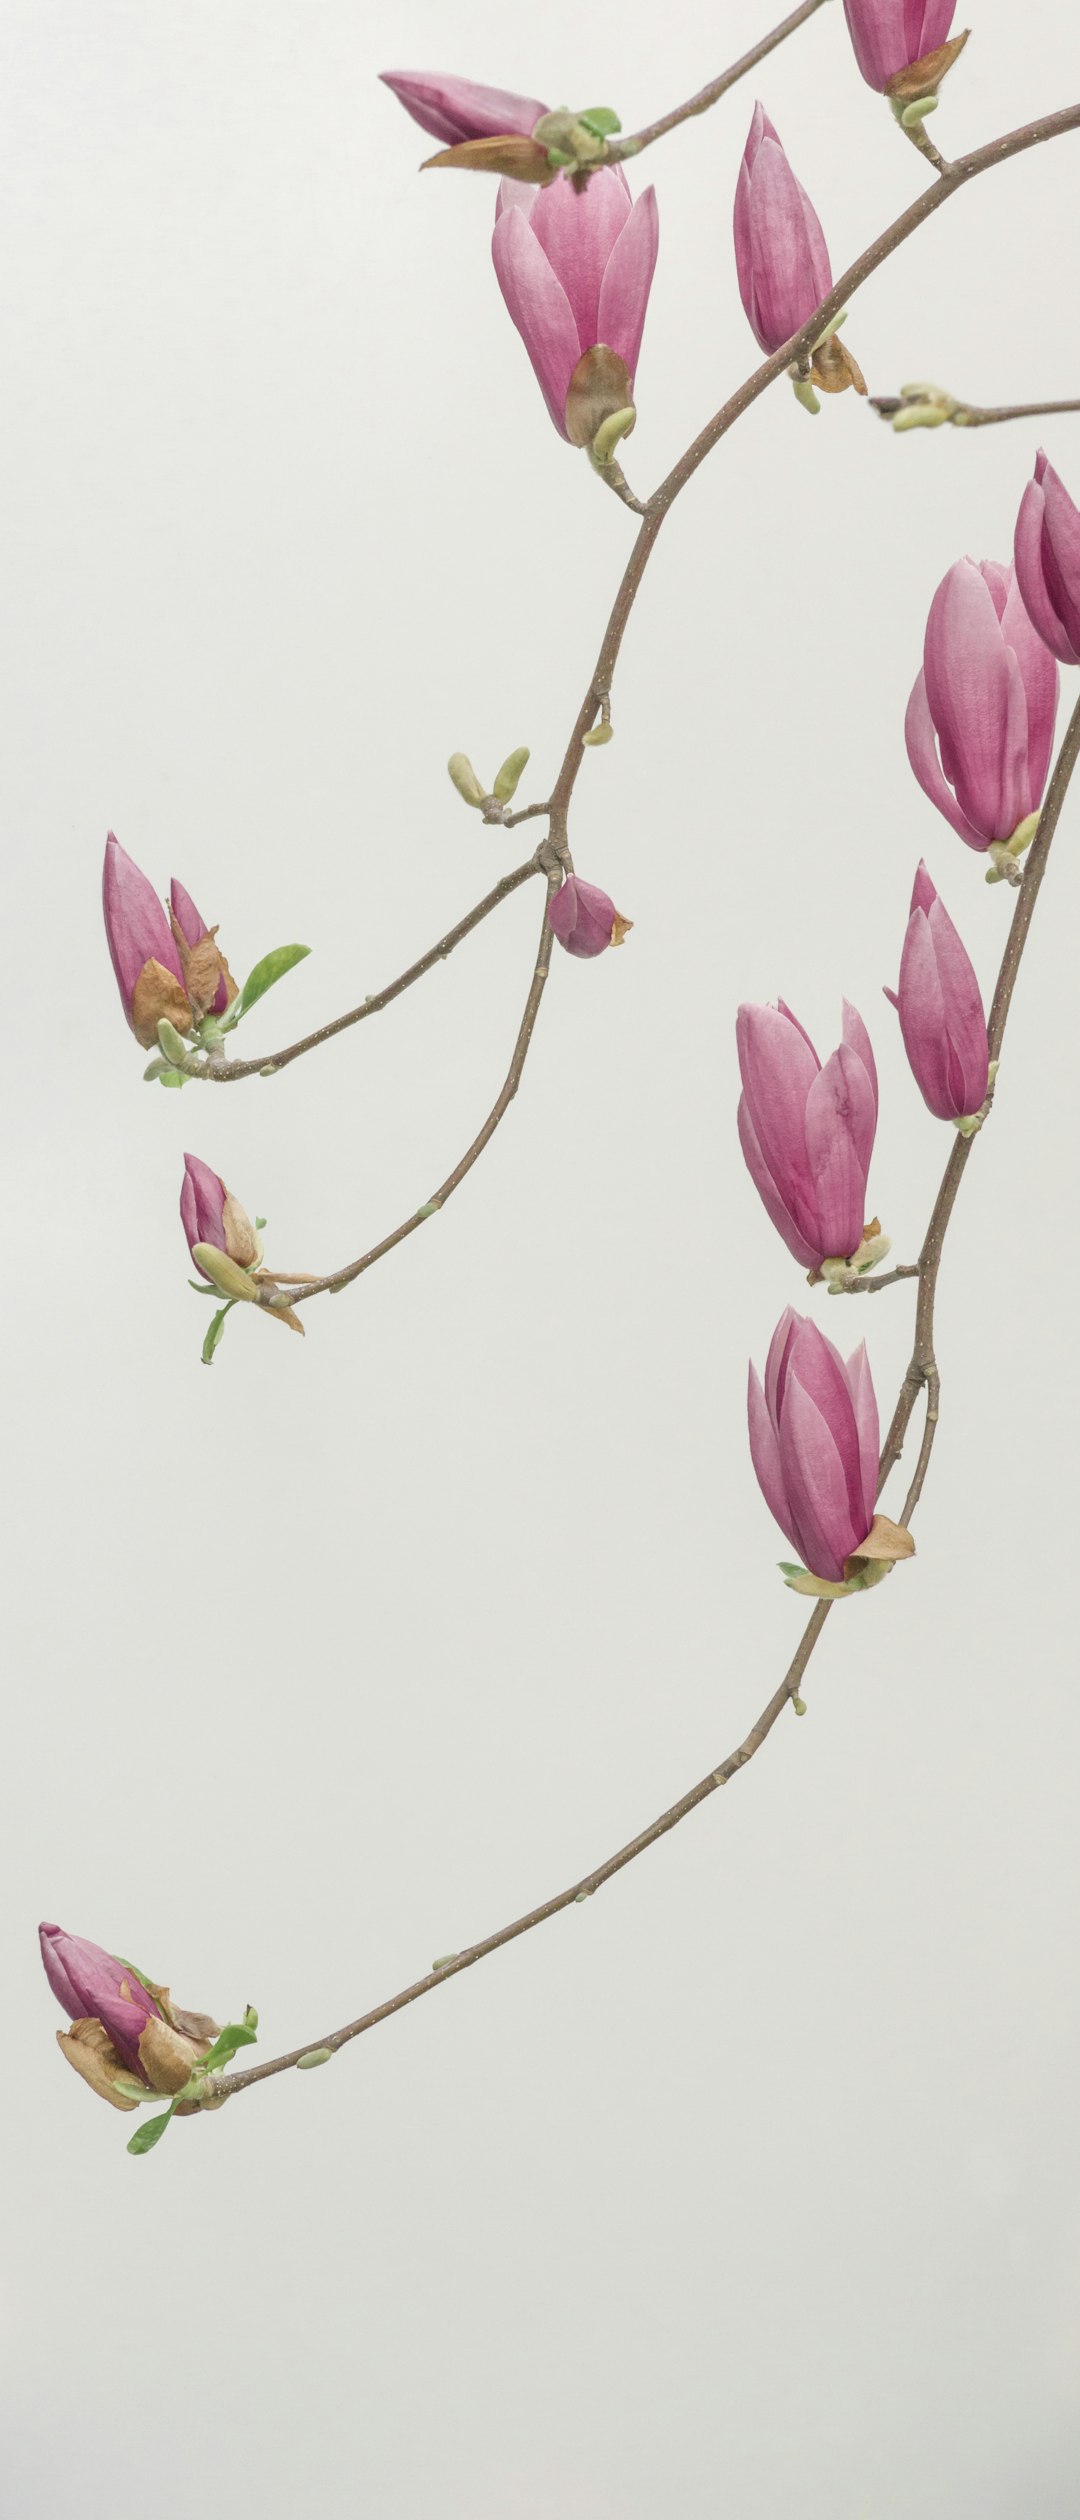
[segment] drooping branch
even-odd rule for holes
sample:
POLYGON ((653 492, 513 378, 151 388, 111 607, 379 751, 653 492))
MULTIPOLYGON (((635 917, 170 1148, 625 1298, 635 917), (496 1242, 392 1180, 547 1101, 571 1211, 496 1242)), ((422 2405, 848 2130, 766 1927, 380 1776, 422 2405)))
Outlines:
MULTIPOLYGON (((801 1682, 834 1603, 817 1602, 786 1673, 747 1735, 725 1759, 612 1856, 562 1891, 484 1939, 441 1961, 424 1975, 350 2023, 295 2050, 241 2071, 213 2077, 212 2096, 230 2096, 300 2065, 315 2052, 331 2056, 359 2036, 573 1904, 584 1901, 657 1842, 748 1764, 768 1737, 790 1700, 799 1712, 801 1682)), ((928 1404, 920 1450, 902 1519, 909 1524, 921 1495, 936 1432, 939 1380, 933 1344, 934 1312, 944 1241, 962 1179, 977 1138, 958 1136, 950 1153, 920 1254, 920 1282, 913 1353, 880 1458, 878 1495, 898 1461, 919 1389, 927 1389, 928 1404)), ((1012 999, 1049 853, 1080 748, 1080 704, 1078 700, 1063 740, 1019 891, 997 979, 988 1026, 990 1056, 999 1058, 1012 999)))

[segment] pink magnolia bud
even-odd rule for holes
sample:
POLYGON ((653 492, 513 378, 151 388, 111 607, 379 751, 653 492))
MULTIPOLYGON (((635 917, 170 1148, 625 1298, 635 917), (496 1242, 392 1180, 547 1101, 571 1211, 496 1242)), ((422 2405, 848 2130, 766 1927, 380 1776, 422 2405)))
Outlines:
POLYGON ((978 1112, 988 1094, 989 1058, 985 1016, 978 981, 965 948, 936 891, 924 863, 920 862, 912 893, 910 915, 902 953, 898 993, 886 988, 885 994, 897 1008, 908 1061, 927 1107, 940 1119, 954 1122, 978 1112))
POLYGON ((737 182, 734 211, 734 240, 739 289, 747 319, 762 350, 771 354, 799 331, 832 288, 831 266, 823 233, 814 208, 791 168, 774 127, 759 101, 755 108, 737 182))
POLYGON ((831 1583, 844 1581, 847 1561, 865 1542, 874 1519, 879 1460, 878 1410, 864 1345, 846 1363, 813 1322, 788 1308, 777 1325, 769 1349, 763 1386, 752 1364, 749 1371, 748 1412, 751 1454, 759 1486, 776 1521, 811 1573, 831 1583))
POLYGON ((530 135, 548 109, 542 102, 447 74, 412 72, 378 74, 421 128, 446 145, 507 134, 530 135))
MULTIPOLYGON (((184 1174, 180 1202, 181 1221, 194 1259, 197 1247, 208 1245, 222 1251, 242 1268, 250 1268, 260 1257, 259 1239, 239 1202, 226 1188, 223 1180, 198 1158, 189 1153, 184 1158, 184 1174)), ((203 1276, 208 1274, 196 1257, 194 1262, 203 1276)))
POLYGON ((1014 550, 1016 575, 1024 606, 1040 638, 1062 664, 1080 664, 1080 514, 1042 449, 1037 456, 1033 480, 1027 485, 1022 499, 1016 529, 1014 550))
MULTIPOLYGON (((844 0, 845 15, 862 78, 873 88, 885 93, 895 78, 945 45, 955 12, 956 0, 844 0)), ((920 91, 917 84, 911 94, 932 90, 920 91)))
MULTIPOLYGON (((134 2082, 155 2093, 174 2097, 183 2090, 197 2061, 207 2054, 219 2027, 210 2016, 187 2011, 174 2004, 166 1987, 149 1988, 129 1965, 88 1941, 49 1923, 39 1927, 42 1960, 52 1989, 74 2028, 56 2035, 66 2059, 97 2094, 124 2112, 138 2106, 138 2097, 125 2087, 134 2082)), ((180 2101, 180 2114, 190 2113, 191 2100, 180 2101)))
POLYGON ((161 903, 149 881, 110 832, 107 839, 103 873, 103 908, 107 940, 127 1022, 144 1048, 156 1044, 158 1019, 166 1015, 180 1033, 188 1033, 193 1021, 192 1007, 183 984, 179 952, 161 903))
POLYGON ((933 598, 925 633, 924 664, 908 703, 905 732, 909 760, 920 785, 961 838, 976 851, 1008 843, 1041 804, 1051 754, 1058 695, 1058 668, 1029 620, 1012 566, 964 557, 951 566, 933 598))
POLYGON ((102 2023, 115 2050, 134 2075, 146 2080, 139 2063, 138 2042, 149 2018, 162 2018, 159 2007, 129 1966, 86 1939, 69 1934, 57 1925, 43 1923, 38 1929, 42 1958, 48 1980, 61 2006, 73 2021, 94 2018, 102 2023))
POLYGON ((620 945, 633 923, 623 918, 608 895, 597 887, 571 875, 548 904, 548 921, 557 939, 571 955, 582 958, 594 958, 611 945, 620 945))
POLYGON ((492 247, 496 272, 508 310, 523 340, 555 426, 571 443, 589 443, 604 419, 632 406, 633 385, 658 246, 658 216, 651 186, 634 204, 620 165, 599 168, 580 192, 562 175, 536 194, 508 181, 500 185, 492 247), (582 360, 588 362, 572 398, 570 388, 582 360))
POLYGON ((867 1179, 876 1130, 878 1103, 876 1070, 870 1041, 858 1011, 844 1000, 841 1043, 823 1068, 807 1035, 786 1004, 739 1007, 737 1021, 737 1045, 743 1089, 737 1114, 743 1157, 768 1214, 794 1257, 808 1269, 819 1269, 825 1259, 849 1259, 862 1242, 867 1202, 867 1179))

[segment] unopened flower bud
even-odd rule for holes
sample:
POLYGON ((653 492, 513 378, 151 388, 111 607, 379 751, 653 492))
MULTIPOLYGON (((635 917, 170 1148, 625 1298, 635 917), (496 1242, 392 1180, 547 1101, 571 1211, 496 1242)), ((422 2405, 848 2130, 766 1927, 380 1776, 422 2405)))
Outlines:
POLYGON ((521 777, 530 757, 530 747, 519 747, 510 754, 502 764, 494 779, 492 793, 498 802, 507 803, 513 798, 521 777))
POLYGON ((751 1365, 748 1392, 750 1448, 759 1485, 772 1514, 814 1578, 839 1587, 846 1582, 850 1556, 866 1542, 873 1522, 878 1471, 879 1430, 876 1397, 863 1345, 846 1362, 813 1322, 788 1308, 782 1316, 770 1345, 764 1385, 751 1365))
POLYGON ((561 178, 523 206, 513 185, 501 185, 492 245, 495 268, 507 307, 523 340, 556 429, 575 445, 590 445, 604 420, 633 403, 633 386, 658 244, 657 204, 651 187, 633 204, 621 166, 599 166, 582 192, 561 178))
POLYGON ((1040 638, 1061 664, 1080 664, 1080 512, 1041 449, 1036 458, 1034 476, 1025 489, 1017 522, 1014 551, 1017 579, 1025 608, 1040 638))
POLYGON ((212 1247, 243 1271, 257 1264, 262 1255, 261 1241, 240 1203, 208 1165, 189 1153, 186 1157, 180 1204, 181 1219, 193 1258, 197 1249, 212 1247))
POLYGON ((530 135, 548 109, 541 101, 446 74, 400 72, 378 74, 421 128, 447 145, 479 139, 530 135))
POLYGON ((139 2090, 173 2096, 183 2088, 200 2058, 207 2053, 219 2027, 208 2015, 190 2013, 172 2002, 168 1988, 151 1985, 127 1963, 55 1925, 43 1924, 39 1929, 42 1958, 52 1991, 72 2022, 72 2031, 56 2033, 66 2058, 90 2087, 114 2106, 127 2111, 137 2106, 139 2090))
POLYGON ((483 787, 468 757, 461 752, 455 752, 448 760, 447 767, 452 783, 468 806, 478 808, 483 805, 489 792, 483 787))
POLYGON ((618 913, 610 897, 598 887, 572 876, 566 879, 548 905, 548 921, 557 939, 571 955, 581 958, 594 958, 609 946, 622 944, 632 924, 618 913))
POLYGON ((956 1123, 979 1112, 988 1091, 989 1058, 985 1017, 978 980, 961 939, 938 896, 924 863, 920 863, 915 880, 901 960, 898 992, 884 991, 897 1009, 909 1065, 926 1105, 937 1118, 956 1123))
POLYGON ((909 760, 920 785, 965 843, 977 852, 988 852, 991 843, 1010 845, 1040 806, 1051 757, 1058 695, 1058 667, 1029 619, 1013 566, 964 558, 950 568, 933 598, 926 627, 923 666, 909 700, 904 732, 909 760))
POLYGON ((876 1131, 878 1104, 876 1068, 868 1033, 856 1008, 843 1001, 842 1041, 823 1068, 811 1041, 783 1001, 775 1006, 740 1006, 737 1021, 737 1045, 743 1089, 738 1110, 738 1129, 745 1162, 767 1212, 795 1259, 808 1269, 820 1271, 826 1259, 849 1260, 863 1242, 867 1179, 876 1131))

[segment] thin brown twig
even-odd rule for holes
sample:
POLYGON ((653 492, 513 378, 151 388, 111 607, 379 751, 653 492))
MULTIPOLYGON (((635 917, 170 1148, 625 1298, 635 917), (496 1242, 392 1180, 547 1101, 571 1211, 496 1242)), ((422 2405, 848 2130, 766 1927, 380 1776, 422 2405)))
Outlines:
MULTIPOLYGON (((975 428, 1023 419, 1080 413, 1080 400, 1039 401, 1009 406, 979 406, 960 400, 934 387, 909 387, 894 395, 869 397, 868 407, 889 424, 897 422, 899 415, 926 412, 943 413, 946 424, 964 428, 975 428)), ((903 430, 914 425, 913 421, 905 420, 903 430)))
POLYGON ((707 111, 735 84, 813 16, 823 4, 823 0, 802 0, 799 6, 747 52, 687 101, 634 134, 615 138, 609 142, 607 162, 624 160, 638 155, 648 146, 689 119, 707 111))
MULTIPOLYGON (((542 868, 538 854, 502 877, 492 890, 400 976, 377 993, 369 996, 358 1006, 282 1050, 244 1061, 221 1060, 193 1072, 207 1082, 237 1082, 254 1074, 276 1073, 298 1058, 386 1007, 441 961, 446 960, 460 942, 509 897, 542 868)), ((510 820, 520 821, 549 809, 545 806, 527 807, 510 820)))
MULTIPOLYGON (((540 939, 525 1004, 506 1077, 493 1106, 466 1151, 436 1191, 389 1234, 347 1267, 314 1280, 288 1297, 293 1308, 319 1294, 339 1292, 412 1234, 423 1222, 440 1211, 471 1170, 498 1127, 517 1092, 548 975, 554 938, 547 916, 547 907, 559 884, 559 875, 548 874, 540 939)), ((267 1308, 275 1309, 272 1297, 267 1308)))

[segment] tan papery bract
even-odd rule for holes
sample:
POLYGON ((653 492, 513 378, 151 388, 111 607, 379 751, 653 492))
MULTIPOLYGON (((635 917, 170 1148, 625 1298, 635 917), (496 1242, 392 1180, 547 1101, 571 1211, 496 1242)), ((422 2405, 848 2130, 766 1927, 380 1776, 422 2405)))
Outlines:
POLYGON ((811 379, 820 392, 828 394, 840 393, 852 387, 865 397, 867 390, 865 380, 854 356, 836 334, 832 334, 814 350, 811 368, 811 379))
POLYGON ((152 957, 142 967, 133 989, 129 1021, 136 1038, 144 1048, 158 1047, 158 1022, 165 1017, 182 1036, 192 1030, 193 1016, 192 1006, 180 980, 152 957))
POLYGON ((935 95, 942 81, 956 61, 967 43, 970 30, 965 31, 895 74, 886 85, 886 94, 901 105, 935 95))
POLYGON ((118 2109, 130 2111, 140 2104, 115 2088, 117 2076, 131 2084, 136 2078, 118 2056, 102 2023, 95 2018, 85 2018, 74 2022, 68 2031, 56 2031, 56 2038, 67 2060, 96 2093, 118 2109))
POLYGON ((153 2091, 171 2097, 181 2090, 190 2078, 193 2067, 206 2052, 210 2044, 209 2039, 192 2040, 175 2029, 166 2021, 151 2017, 147 2022, 138 2042, 139 2061, 153 2091))
POLYGON ((909 1530, 878 1513, 874 1518, 870 1530, 860 1548, 845 1561, 845 1574, 858 1574, 863 1560, 892 1563, 913 1557, 915 1553, 915 1543, 909 1530))
POLYGON ((509 134, 469 140, 446 148, 422 163, 421 171, 433 167, 458 167, 466 170, 490 172, 506 178, 543 185, 552 181, 559 170, 550 166, 546 149, 527 135, 509 134))
POLYGON ((228 1004, 238 995, 236 984, 216 943, 217 927, 204 932, 194 945, 189 945, 174 914, 170 911, 170 924, 179 955, 185 986, 193 1007, 200 1016, 212 1007, 221 979, 225 980, 228 1004))
POLYGON ((225 1236, 225 1249, 228 1257, 244 1268, 249 1268, 260 1256, 260 1244, 250 1221, 240 1203, 231 1192, 227 1192, 223 1203, 222 1224, 225 1236))

